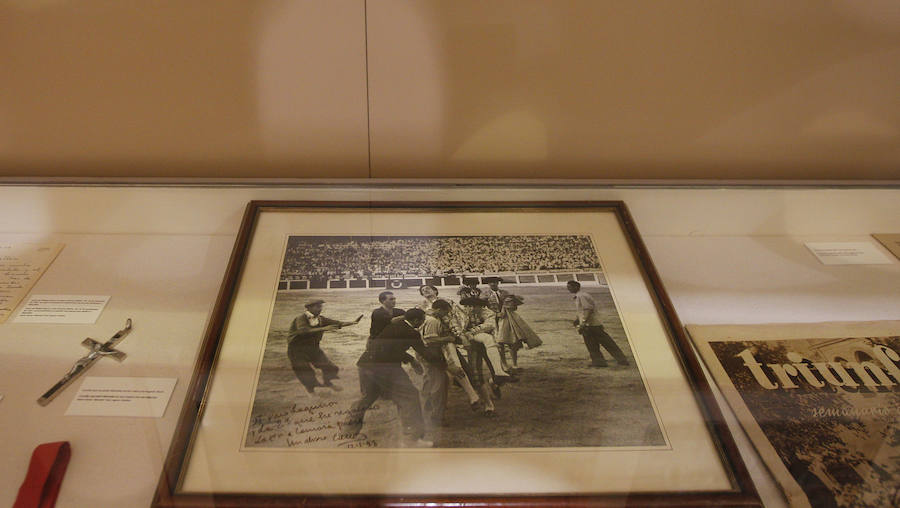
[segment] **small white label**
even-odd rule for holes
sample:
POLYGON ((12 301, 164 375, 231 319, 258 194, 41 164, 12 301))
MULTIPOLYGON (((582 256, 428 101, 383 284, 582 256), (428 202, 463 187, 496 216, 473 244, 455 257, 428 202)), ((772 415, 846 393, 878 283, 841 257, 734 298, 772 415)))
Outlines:
POLYGON ((826 265, 876 264, 889 264, 893 262, 873 244, 869 242, 805 242, 806 247, 818 258, 820 262, 826 265))
POLYGON ((32 295, 14 320, 17 323, 55 323, 78 324, 94 324, 109 300, 111 296, 95 295, 32 295))
POLYGON ((108 416, 131 417, 162 417, 178 378, 109 377, 86 377, 64 415, 69 416, 108 416))

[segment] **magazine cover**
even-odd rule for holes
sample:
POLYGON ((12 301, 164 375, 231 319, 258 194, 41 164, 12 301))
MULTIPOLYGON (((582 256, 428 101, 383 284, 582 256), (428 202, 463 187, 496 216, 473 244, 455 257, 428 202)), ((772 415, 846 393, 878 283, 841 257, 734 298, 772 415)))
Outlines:
POLYGON ((791 507, 900 506, 900 356, 900 321, 883 322, 726 326, 687 326, 688 331, 720 388, 769 469, 783 490, 791 507))

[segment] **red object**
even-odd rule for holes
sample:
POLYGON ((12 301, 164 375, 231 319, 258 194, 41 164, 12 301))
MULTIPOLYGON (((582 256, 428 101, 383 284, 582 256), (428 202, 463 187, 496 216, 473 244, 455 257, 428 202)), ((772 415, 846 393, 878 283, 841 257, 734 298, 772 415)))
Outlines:
POLYGON ((27 474, 20 488, 13 508, 52 508, 55 504, 63 478, 71 456, 71 449, 68 441, 45 443, 36 447, 32 455, 27 474))

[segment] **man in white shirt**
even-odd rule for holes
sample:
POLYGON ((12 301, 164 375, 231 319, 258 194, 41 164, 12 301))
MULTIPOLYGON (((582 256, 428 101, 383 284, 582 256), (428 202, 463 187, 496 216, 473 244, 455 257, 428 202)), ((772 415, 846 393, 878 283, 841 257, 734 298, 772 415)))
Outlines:
POLYGON ((573 299, 575 304, 577 316, 574 322, 577 330, 582 336, 586 347, 591 357, 591 367, 607 367, 607 363, 600 349, 601 344, 614 357, 619 365, 626 366, 630 364, 618 346, 605 330, 600 316, 600 312, 593 298, 585 291, 581 291, 581 283, 571 280, 566 283, 568 291, 573 294, 573 299))

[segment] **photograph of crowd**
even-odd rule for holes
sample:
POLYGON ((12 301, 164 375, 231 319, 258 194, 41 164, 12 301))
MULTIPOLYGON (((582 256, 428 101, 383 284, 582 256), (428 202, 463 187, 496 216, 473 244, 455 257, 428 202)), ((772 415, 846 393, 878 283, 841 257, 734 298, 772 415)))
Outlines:
POLYGON ((282 275, 282 279, 387 277, 405 274, 434 276, 467 273, 495 273, 501 271, 547 271, 567 269, 594 270, 599 269, 599 261, 588 236, 566 235, 522 235, 514 236, 370 237, 335 236, 307 237, 291 236, 288 241, 282 275))
POLYGON ((393 276, 398 273, 423 277, 458 274, 458 285, 389 288, 277 290, 253 399, 247 421, 243 448, 411 448, 665 447, 666 438, 610 292, 599 276, 588 281, 563 280, 549 284, 523 284, 486 273, 555 270, 602 273, 602 267, 589 235, 530 235, 526 236, 356 237, 290 236, 287 241, 282 272, 284 278, 393 276))

